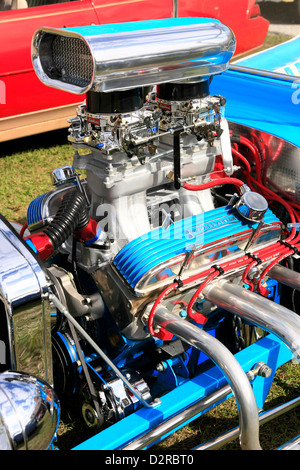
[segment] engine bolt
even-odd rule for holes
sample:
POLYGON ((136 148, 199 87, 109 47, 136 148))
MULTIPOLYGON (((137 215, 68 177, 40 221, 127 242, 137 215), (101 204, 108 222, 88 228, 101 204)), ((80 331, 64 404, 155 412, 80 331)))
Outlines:
POLYGON ((262 363, 259 369, 258 374, 260 376, 266 378, 270 377, 272 370, 267 364, 263 363, 262 363))
POLYGON ((158 372, 163 372, 165 369, 165 367, 162 361, 161 363, 157 364, 156 369, 158 372))
POLYGON ((262 362, 258 362, 254 368, 247 373, 248 377, 250 381, 254 379, 256 376, 260 376, 264 378, 267 378, 271 376, 272 370, 266 363, 262 362))

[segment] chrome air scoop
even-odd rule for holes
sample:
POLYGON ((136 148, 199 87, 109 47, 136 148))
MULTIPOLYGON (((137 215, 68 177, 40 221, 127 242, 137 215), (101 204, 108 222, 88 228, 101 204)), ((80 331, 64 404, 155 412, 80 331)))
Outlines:
POLYGON ((159 83, 189 79, 199 80, 200 76, 210 76, 225 70, 235 49, 235 40, 232 31, 226 26, 215 20, 207 18, 174 18, 148 22, 144 21, 114 25, 95 25, 84 27, 62 29, 40 28, 35 34, 32 44, 32 57, 34 69, 41 81, 50 86, 78 94, 83 94, 90 90, 100 92, 104 92, 155 85, 159 83))

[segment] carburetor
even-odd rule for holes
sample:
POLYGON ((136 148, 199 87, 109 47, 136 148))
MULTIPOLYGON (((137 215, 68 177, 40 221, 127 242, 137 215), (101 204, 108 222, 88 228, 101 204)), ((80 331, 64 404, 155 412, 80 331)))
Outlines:
POLYGON ((70 130, 69 141, 76 143, 85 143, 94 148, 100 149, 102 155, 108 157, 119 152, 125 152, 129 157, 135 155, 142 160, 144 154, 145 156, 143 145, 137 142, 149 142, 148 147, 149 155, 153 154, 154 144, 153 140, 158 137, 161 112, 150 107, 144 106, 146 98, 145 94, 146 90, 142 88, 131 91, 113 92, 108 102, 106 94, 101 93, 89 92, 85 103, 78 108, 77 113, 77 117, 69 121, 71 125, 70 130))

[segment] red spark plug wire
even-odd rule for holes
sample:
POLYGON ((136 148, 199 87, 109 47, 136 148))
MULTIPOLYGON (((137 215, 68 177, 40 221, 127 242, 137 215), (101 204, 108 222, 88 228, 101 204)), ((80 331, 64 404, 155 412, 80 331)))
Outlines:
POLYGON ((262 171, 261 162, 260 156, 258 151, 254 144, 252 144, 252 142, 246 138, 245 138, 242 136, 240 136, 240 143, 245 146, 249 149, 254 159, 256 167, 256 172, 257 178, 260 183, 262 183, 261 176, 262 171))
MULTIPOLYGON (((258 291, 262 291, 262 284, 263 280, 271 269, 277 264, 284 260, 284 259, 298 251, 298 248, 300 248, 300 235, 300 231, 296 238, 293 238, 292 241, 293 245, 289 242, 286 241, 289 239, 286 239, 281 242, 280 242, 282 246, 282 253, 277 257, 266 267, 262 273, 258 282, 257 287, 258 291)), ((300 220, 300 216, 297 215, 299 214, 295 214, 295 218, 296 218, 298 223, 300 220)))
MULTIPOLYGON (((149 333, 153 336, 157 336, 153 328, 153 324, 156 311, 159 306, 164 299, 174 290, 178 288, 180 284, 185 285, 192 283, 203 277, 208 276, 215 273, 220 275, 220 272, 212 267, 203 272, 192 276, 179 282, 175 280, 175 281, 164 289, 155 302, 151 310, 148 318, 147 325, 149 333)), ((225 271, 229 271, 238 267, 245 265, 250 262, 249 256, 245 255, 234 261, 228 261, 219 267, 225 271)), ((209 283, 211 279, 209 279, 203 288, 209 283)))
POLYGON ((278 257, 275 259, 265 268, 260 277, 257 284, 257 290, 258 292, 262 292, 263 291, 262 284, 263 280, 267 274, 274 266, 282 261, 287 257, 294 253, 294 249, 290 248, 285 248, 284 252, 278 257))
POLYGON ((195 320, 197 323, 201 323, 203 325, 207 322, 207 317, 197 312, 193 313, 193 306, 197 299, 200 295, 203 290, 213 279, 223 273, 223 269, 219 267, 213 267, 213 272, 211 272, 209 276, 203 281, 196 291, 188 304, 187 313, 190 318, 195 320))
MULTIPOLYGON (((196 282, 199 279, 208 276, 193 296, 188 307, 188 312, 192 319, 193 318, 192 307, 196 299, 202 291, 220 272, 217 268, 211 267, 204 272, 192 276, 181 281, 183 286, 196 282)), ((153 329, 153 324, 156 311, 163 300, 173 291, 179 287, 180 283, 175 280, 171 285, 167 286, 157 299, 154 304, 150 312, 147 325, 149 332, 152 336, 157 336, 153 329)), ((272 260, 275 256, 276 258, 282 254, 282 244, 280 247, 280 242, 277 242, 273 245, 255 252, 255 256, 259 256, 263 262, 267 261, 268 259, 272 260)), ((220 268, 226 273, 232 269, 236 269, 254 263, 251 260, 251 255, 246 254, 237 259, 225 262, 224 264, 220 264, 220 268)))
POLYGON ((175 282, 168 286, 159 296, 155 302, 150 312, 147 324, 149 332, 152 336, 156 336, 156 335, 153 328, 153 323, 155 314, 163 299, 169 295, 172 291, 179 287, 179 283, 175 281, 175 282))

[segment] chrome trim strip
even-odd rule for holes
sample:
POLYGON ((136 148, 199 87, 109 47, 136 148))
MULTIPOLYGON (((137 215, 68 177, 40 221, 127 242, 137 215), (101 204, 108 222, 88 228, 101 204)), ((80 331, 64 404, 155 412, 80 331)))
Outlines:
POLYGON ((292 76, 271 71, 263 70, 239 65, 235 65, 234 63, 229 66, 229 71, 233 71, 242 72, 249 74, 260 76, 263 78, 274 78, 280 80, 292 82, 300 81, 298 77, 292 76))

